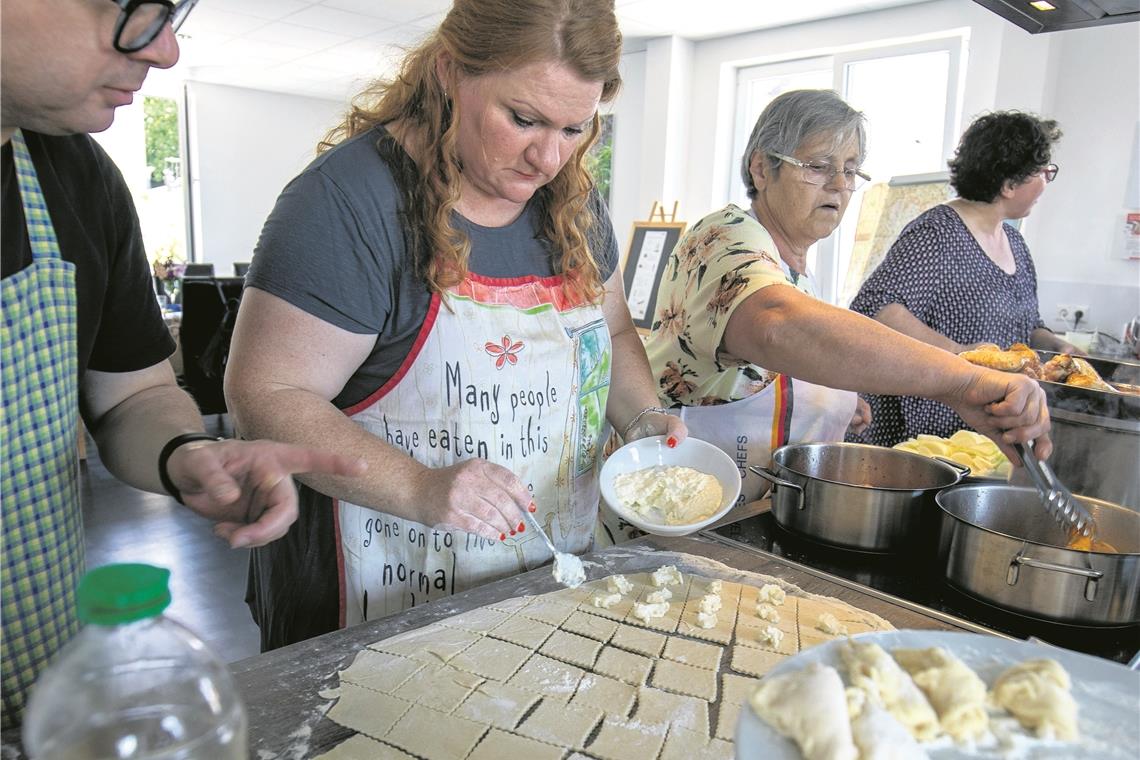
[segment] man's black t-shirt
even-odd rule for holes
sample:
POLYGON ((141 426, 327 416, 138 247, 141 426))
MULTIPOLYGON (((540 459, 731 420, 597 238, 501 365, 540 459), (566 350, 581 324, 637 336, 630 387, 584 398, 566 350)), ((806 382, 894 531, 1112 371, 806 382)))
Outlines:
MULTIPOLYGON (((120 172, 102 148, 87 135, 49 136, 24 131, 24 135, 53 224, 63 258, 75 265, 78 313, 78 366, 80 379, 87 368, 105 372, 124 372, 142 369, 162 361, 174 351, 174 343, 164 325, 154 292, 153 282, 133 202, 120 172)), ((7 278, 31 264, 32 257, 14 163, 11 141, 0 149, 0 177, 2 181, 2 217, 0 221, 2 277, 7 278)))

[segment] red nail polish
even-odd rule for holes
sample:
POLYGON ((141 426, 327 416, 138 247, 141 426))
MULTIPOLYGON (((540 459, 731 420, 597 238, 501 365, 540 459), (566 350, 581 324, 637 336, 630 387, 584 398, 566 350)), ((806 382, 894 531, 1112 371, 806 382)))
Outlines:
POLYGON ((506 534, 504 533, 500 533, 500 541, 504 541, 506 537, 506 534))
POLYGON ((518 527, 518 532, 525 532, 525 524, 521 521, 518 527))
POLYGON ((532 501, 528 507, 528 511, 534 514, 537 510, 537 505, 532 501))
POLYGON ((675 448, 677 445, 677 439, 673 436, 669 436, 666 443, 669 448, 675 448))

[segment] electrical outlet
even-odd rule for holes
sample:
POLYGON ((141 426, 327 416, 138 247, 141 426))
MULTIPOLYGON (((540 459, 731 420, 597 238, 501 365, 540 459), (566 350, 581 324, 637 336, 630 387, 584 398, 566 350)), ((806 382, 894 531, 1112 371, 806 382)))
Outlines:
POLYGON ((1080 327, 1090 324, 1089 306, 1081 304, 1058 304, 1056 314, 1056 320, 1069 329, 1080 329, 1080 327))

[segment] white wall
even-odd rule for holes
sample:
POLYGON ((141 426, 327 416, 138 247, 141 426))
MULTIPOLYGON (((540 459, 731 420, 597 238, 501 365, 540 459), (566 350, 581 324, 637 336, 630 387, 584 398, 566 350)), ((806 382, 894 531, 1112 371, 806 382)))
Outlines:
POLYGON ((250 260, 263 224, 282 188, 314 158, 316 144, 340 119, 347 104, 342 102, 188 81, 188 118, 193 187, 195 261, 213 262, 219 275, 232 273, 232 262, 250 260))
MULTIPOLYGON (((680 200, 680 218, 690 223, 727 202, 737 157, 731 155, 736 70, 744 65, 879 46, 905 40, 966 34, 969 40, 962 96, 962 126, 987 109, 1018 108, 1057 117, 1066 133, 1054 156, 1063 171, 1023 227, 1038 268, 1043 318, 1049 321, 1059 303, 1090 305, 1092 325, 1117 334, 1124 319, 1140 312, 1139 264, 1109 258, 1116 217, 1128 197, 1129 165, 1137 160, 1133 147, 1140 124, 1140 95, 1137 24, 1128 24, 1032 36, 969 0, 937 0, 920 4, 680 45, 651 40, 646 51, 625 56, 627 65, 646 58, 641 90, 628 79, 615 110, 622 115, 633 104, 643 110, 642 135, 623 134, 615 147, 614 187, 638 186, 637 195, 626 200, 642 219, 654 200, 680 200), (661 119, 680 93, 688 102, 685 123, 661 119), (678 162, 680 176, 646 168, 664 157, 678 162), (639 166, 624 165, 622 152, 630 147, 640 152, 639 166), (683 77, 669 83, 679 59, 691 62, 683 77), (668 155, 664 147, 680 141, 685 147, 668 155)), ((615 223, 628 230, 629 221, 616 218, 615 223)))
POLYGON ((1049 67, 1057 72, 1046 92, 1043 112, 1058 120, 1064 133, 1054 152, 1054 160, 1061 168, 1058 178, 1047 190, 1026 222, 1026 237, 1037 265, 1042 316, 1050 322, 1058 304, 1090 306, 1089 325, 1118 336, 1124 321, 1140 313, 1140 263, 1115 257, 1122 211, 1140 203, 1140 189, 1137 185, 1137 131, 1140 127, 1140 40, 1136 23, 1071 31, 1056 35, 1049 67))

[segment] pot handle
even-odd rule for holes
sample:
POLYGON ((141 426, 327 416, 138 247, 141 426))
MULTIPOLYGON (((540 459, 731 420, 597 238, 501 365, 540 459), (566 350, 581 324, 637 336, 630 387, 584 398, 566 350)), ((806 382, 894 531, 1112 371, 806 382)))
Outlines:
POLYGON ((1084 593, 1085 599, 1091 602, 1095 600, 1099 580, 1104 576, 1103 572, 1087 568, 1078 568, 1039 560, 1026 556, 1020 552, 1011 562, 1007 575, 1007 585, 1016 585, 1019 577, 1020 566, 1024 565, 1038 569, 1064 573, 1085 577, 1087 579, 1084 593))
POLYGON ((958 476, 955 484, 959 483, 963 479, 971 474, 971 468, 944 457, 938 456, 932 457, 941 462, 950 466, 958 472, 958 476))
POLYGON ((756 466, 749 466, 748 469, 762 478, 769 481, 773 484, 773 492, 778 485, 796 491, 796 507, 799 511, 804 509, 804 491, 803 487, 797 484, 783 479, 779 477, 767 468, 756 466))

